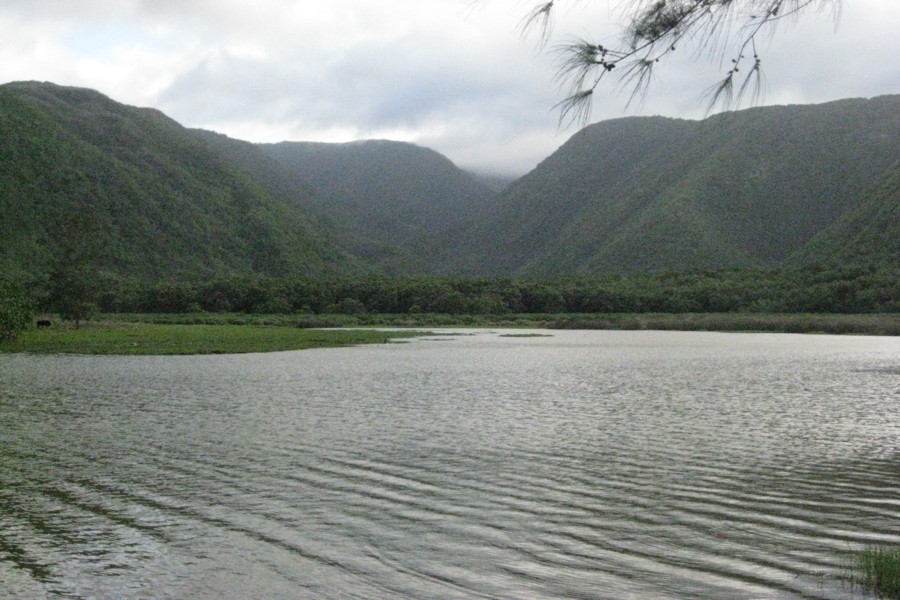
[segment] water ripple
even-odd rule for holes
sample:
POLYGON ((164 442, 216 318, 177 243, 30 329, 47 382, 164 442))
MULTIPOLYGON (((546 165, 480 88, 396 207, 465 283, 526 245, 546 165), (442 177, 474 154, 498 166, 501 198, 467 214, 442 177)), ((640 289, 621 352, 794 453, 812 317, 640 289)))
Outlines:
POLYGON ((564 332, 548 338, 508 338, 482 333, 438 345, 428 343, 239 357, 102 358, 94 357, 0 357, 0 451, 0 584, 20 598, 239 598, 865 598, 844 579, 852 552, 871 543, 900 543, 900 421, 893 361, 900 349, 892 339, 601 332, 564 332))

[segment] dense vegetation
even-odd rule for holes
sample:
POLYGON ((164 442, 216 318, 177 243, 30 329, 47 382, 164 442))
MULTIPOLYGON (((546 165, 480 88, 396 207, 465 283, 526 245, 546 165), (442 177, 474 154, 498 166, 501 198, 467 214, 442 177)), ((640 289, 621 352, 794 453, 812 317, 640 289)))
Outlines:
POLYGON ((0 276, 0 342, 8 341, 14 339, 31 324, 33 307, 27 293, 16 286, 11 282, 0 276))
POLYGON ((117 282, 96 297, 99 307, 106 312, 178 313, 201 312, 233 312, 279 314, 362 314, 381 313, 404 314, 433 313, 462 314, 597 313, 702 313, 729 312, 768 313, 853 313, 900 312, 900 266, 892 268, 860 267, 837 269, 827 267, 785 270, 739 270, 593 278, 567 278, 532 280, 505 278, 371 277, 348 279, 276 278, 221 279, 200 283, 175 283, 153 284, 117 282))
MULTIPOLYGON (((204 138, 184 128, 157 111, 124 106, 90 90, 31 83, 0 85, 0 237, 0 269, 19 278, 45 278, 67 236, 90 237, 103 243, 96 253, 103 258, 96 266, 99 272, 151 279, 168 277, 195 278, 234 274, 341 273, 362 271, 358 263, 337 245, 327 229, 307 215, 293 197, 278 196, 270 184, 236 167, 225 155, 211 149, 204 138), (78 214, 86 226, 75 232, 68 224, 78 214)), ((251 146, 264 160, 273 161, 251 146)))
MULTIPOLYGON (((490 201, 465 232, 468 243, 455 258, 454 267, 466 273, 547 277, 557 274, 637 273, 680 270, 775 266, 787 260, 849 211, 857 212, 856 223, 871 221, 897 228, 887 211, 898 211, 900 196, 896 175, 900 153, 900 95, 864 100, 848 100, 813 106, 765 107, 692 121, 653 117, 638 117, 606 121, 584 128, 534 170, 490 201), (878 200, 867 201, 868 194, 878 194, 878 200), (879 179, 885 187, 877 193, 879 179)), ((820 244, 803 255, 806 262, 823 262, 837 243, 820 244)), ((863 244, 852 244, 853 251, 871 251, 863 244)))
MULTIPOLYGON (((0 274, 27 289, 36 308, 78 321, 94 312, 193 312, 501 315, 568 313, 897 313, 900 297, 900 96, 835 102, 818 106, 761 108, 693 122, 659 118, 617 119, 586 128, 529 174, 497 194, 433 151, 397 142, 256 145, 210 132, 187 130, 157 111, 124 106, 90 90, 35 83, 0 85, 0 274)), ((20 306, 8 293, 3 306, 20 306)))
POLYGON ((895 265, 900 264, 900 161, 882 175, 870 192, 862 196, 858 202, 831 225, 822 231, 791 258, 790 263, 801 265, 825 259, 833 264, 854 264, 864 260, 874 264, 895 265))
POLYGON ((487 184, 458 168, 447 158, 432 150, 406 143, 383 140, 366 140, 343 144, 292 142, 259 145, 261 149, 284 166, 297 186, 309 185, 318 192, 310 198, 308 205, 315 214, 325 217, 344 233, 353 250, 380 271, 392 274, 425 274, 440 271, 441 254, 456 247, 459 241, 447 237, 448 233, 460 227, 474 210, 496 193, 487 184))

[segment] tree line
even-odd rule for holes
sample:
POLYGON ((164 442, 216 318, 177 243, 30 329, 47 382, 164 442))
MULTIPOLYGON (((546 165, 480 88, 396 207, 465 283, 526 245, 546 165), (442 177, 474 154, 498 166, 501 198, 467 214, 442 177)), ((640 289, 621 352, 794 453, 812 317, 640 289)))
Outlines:
POLYGON ((579 277, 533 280, 506 278, 424 277, 369 277, 353 279, 281 278, 231 278, 189 283, 142 283, 114 282, 95 298, 99 310, 106 312, 167 313, 211 312, 341 314, 381 313, 386 314, 427 313, 462 314, 559 313, 701 313, 726 312, 789 313, 855 313, 900 312, 900 277, 895 270, 862 267, 822 268, 782 270, 738 270, 629 276, 579 277))
POLYGON ((45 286, 20 287, 7 280, 0 280, 0 339, 8 339, 32 324, 35 313, 57 313, 64 319, 77 321, 91 313, 195 313, 322 314, 412 314, 427 313, 461 315, 647 313, 900 313, 900 271, 896 266, 835 266, 825 266, 790 269, 706 271, 627 276, 575 277, 533 280, 509 278, 421 277, 372 276, 350 279, 296 277, 292 278, 237 277, 197 282, 160 282, 132 281, 114 277, 92 276, 92 285, 69 285, 67 278, 51 279, 45 286))

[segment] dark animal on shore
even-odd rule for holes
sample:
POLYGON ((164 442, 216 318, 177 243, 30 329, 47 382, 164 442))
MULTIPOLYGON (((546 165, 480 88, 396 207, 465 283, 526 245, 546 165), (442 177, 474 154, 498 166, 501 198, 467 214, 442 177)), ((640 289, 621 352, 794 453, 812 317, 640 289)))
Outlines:
POLYGON ((37 328, 47 328, 51 327, 52 323, 50 320, 47 320, 43 319, 41 320, 37 320, 36 324, 37 328))

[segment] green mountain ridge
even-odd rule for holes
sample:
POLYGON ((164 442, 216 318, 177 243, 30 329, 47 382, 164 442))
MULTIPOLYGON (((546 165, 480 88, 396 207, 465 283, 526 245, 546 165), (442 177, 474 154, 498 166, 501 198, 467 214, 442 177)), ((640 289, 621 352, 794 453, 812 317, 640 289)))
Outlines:
POLYGON ((390 274, 426 274, 440 270, 443 251, 455 243, 446 233, 459 227, 471 212, 495 194, 494 190, 476 177, 461 170, 448 159, 435 151, 407 143, 384 140, 362 140, 348 143, 287 142, 259 145, 266 153, 278 160, 298 185, 309 185, 318 192, 308 206, 317 214, 326 218, 347 236, 353 250, 379 269, 390 274))
POLYGON ((860 202, 819 233, 789 259, 793 264, 832 263, 851 265, 893 265, 895 269, 900 267, 900 160, 881 176, 874 187, 863 196, 860 202))
POLYGON ((252 274, 275 275, 363 272, 362 264, 331 240, 293 198, 278 197, 193 133, 156 110, 130 107, 115 102, 95 91, 26 81, 0 86, 0 136, 4 146, 0 158, 0 233, 5 241, 0 252, 0 263, 7 272, 45 273, 61 241, 54 237, 74 215, 91 226, 87 234, 103 240, 101 269, 114 275, 144 279, 190 279, 252 274))
MULTIPOLYGON (((888 96, 867 100, 846 100, 821 105, 759 108, 716 116, 697 122, 655 117, 635 117, 598 123, 583 129, 535 169, 492 200, 490 205, 475 220, 475 248, 457 264, 470 273, 545 276, 557 273, 629 273, 692 269, 772 266, 784 261, 862 200, 874 182, 892 167, 900 153, 900 96, 888 96)), ((884 200, 896 202, 896 190, 884 200)))
POLYGON ((895 271, 900 257, 900 96, 845 100, 818 105, 756 108, 693 121, 656 117, 632 117, 601 122, 582 129, 528 174, 497 191, 478 176, 464 172, 436 151, 406 143, 370 139, 343 145, 307 142, 254 144, 209 131, 186 129, 157 110, 124 106, 95 91, 34 82, 0 84, 0 270, 16 279, 44 281, 61 250, 77 236, 94 238, 100 246, 100 275, 140 281, 198 281, 229 277, 357 277, 366 274, 504 276, 541 278, 812 265, 886 265, 895 271))

